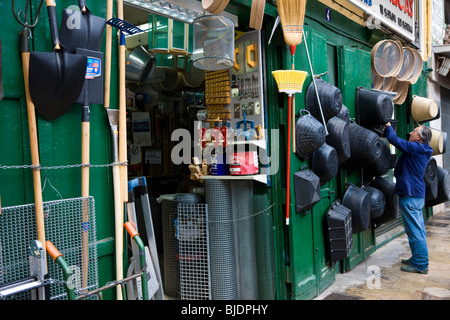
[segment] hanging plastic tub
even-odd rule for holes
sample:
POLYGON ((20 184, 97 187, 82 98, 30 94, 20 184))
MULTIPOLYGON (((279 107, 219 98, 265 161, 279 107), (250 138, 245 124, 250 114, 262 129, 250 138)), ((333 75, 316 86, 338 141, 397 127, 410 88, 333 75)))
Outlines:
POLYGON ((316 175, 320 178, 320 184, 323 185, 330 180, 336 176, 339 168, 339 160, 338 155, 335 149, 331 146, 326 143, 324 143, 320 148, 313 152, 312 159, 312 166, 311 168, 316 175))
POLYGON ((325 81, 320 78, 314 80, 315 81, 320 101, 320 105, 318 103, 314 85, 311 81, 306 93, 306 109, 318 120, 322 123, 322 116, 320 110, 321 105, 323 114, 325 121, 327 121, 338 114, 341 109, 342 105, 342 96, 341 92, 338 88, 331 84, 325 81))
POLYGON ((433 206, 446 202, 450 200, 450 174, 448 170, 438 166, 437 167, 438 192, 437 195, 435 199, 427 202, 426 203, 427 206, 433 206))
POLYGON ((381 140, 381 153, 379 158, 376 162, 369 166, 365 168, 363 173, 365 181, 371 181, 373 177, 377 176, 381 176, 387 173, 387 171, 395 166, 396 161, 392 161, 394 157, 396 160, 397 154, 390 154, 390 147, 388 141, 381 140))
POLYGON ((446 136, 443 131, 438 130, 431 128, 430 127, 432 135, 429 145, 432 147, 433 151, 432 155, 436 155, 443 154, 445 149, 446 141, 446 136))
POLYGON ((343 205, 352 211, 352 219, 353 223, 352 225, 353 233, 358 233, 368 229, 369 228, 371 211, 371 201, 370 194, 362 189, 350 184, 343 197, 342 202, 343 205))
POLYGON ((413 100, 411 104, 411 114, 413 118, 416 122, 426 122, 437 118, 440 112, 440 107, 438 102, 432 99, 417 96, 413 95, 413 100))
POLYGON ((348 124, 350 121, 349 111, 348 108, 344 105, 342 105, 341 109, 337 115, 335 116, 347 122, 348 124))
POLYGON ((337 261, 347 258, 349 255, 353 245, 352 213, 351 210, 343 205, 337 200, 329 209, 327 213, 327 224, 329 244, 330 260, 333 265, 337 261))
POLYGON ((350 122, 348 127, 349 133, 351 154, 349 159, 343 163, 345 168, 350 172, 360 169, 360 168, 369 166, 377 161, 381 155, 381 151, 382 147, 381 140, 376 133, 353 122, 350 122))
POLYGON ((235 63, 234 58, 234 22, 227 17, 215 15, 207 15, 195 19, 192 24, 193 28, 193 54, 192 56, 193 66, 199 69, 213 71, 228 69, 233 67, 235 63))
POLYGON ((314 117, 307 110, 303 109, 304 110, 300 110, 300 116, 295 125, 296 147, 296 153, 301 159, 305 159, 311 156, 313 152, 322 146, 326 139, 326 134, 325 127, 314 117))
POLYGON ((360 125, 366 128, 371 128, 376 126, 383 125, 390 121, 393 113, 393 99, 392 95, 386 94, 381 91, 377 91, 369 90, 359 87, 356 96, 356 117, 360 125))
POLYGON ((384 213, 379 217, 372 220, 373 224, 375 228, 385 223, 399 218, 399 200, 398 196, 395 192, 395 183, 386 179, 382 177, 378 177, 372 182, 371 186, 381 191, 385 197, 386 205, 384 213))
POLYGON ((371 212, 370 217, 371 219, 375 219, 379 217, 383 214, 385 210, 386 204, 385 198, 382 192, 379 190, 370 186, 365 185, 361 188, 370 194, 371 200, 371 212))
POLYGON ((320 178, 311 170, 305 168, 299 171, 294 174, 295 201, 295 208, 297 213, 306 211, 312 208, 321 199, 320 192, 320 178))
POLYGON ((424 181, 426 186, 428 186, 435 182, 437 179, 437 164, 436 159, 432 157, 428 162, 425 172, 424 177, 424 181))
POLYGON ((156 63, 153 57, 144 47, 140 45, 135 48, 128 56, 126 63, 126 79, 130 81, 142 82, 146 82, 151 75, 155 67, 156 63))
POLYGON ((328 136, 327 134, 326 139, 326 143, 335 148, 338 156, 339 165, 349 158, 351 154, 350 145, 350 141, 348 129, 348 122, 336 116, 327 121, 328 136))

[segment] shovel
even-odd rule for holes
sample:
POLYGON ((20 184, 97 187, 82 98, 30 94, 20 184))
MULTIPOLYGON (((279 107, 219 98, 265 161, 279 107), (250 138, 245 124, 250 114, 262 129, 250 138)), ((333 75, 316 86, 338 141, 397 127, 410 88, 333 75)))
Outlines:
POLYGON ((60 34, 61 42, 68 52, 75 53, 77 48, 82 48, 99 52, 107 19, 93 15, 90 10, 86 6, 86 0, 78 0, 80 11, 65 9, 63 11, 60 29, 60 34))
POLYGON ((54 120, 61 116, 69 110, 77 100, 84 85, 86 66, 87 62, 85 56, 68 53, 59 41, 59 34, 57 25, 56 6, 53 0, 46 0, 48 14, 54 50, 53 52, 32 52, 30 56, 29 85, 31 98, 36 108, 43 116, 49 120, 54 120))

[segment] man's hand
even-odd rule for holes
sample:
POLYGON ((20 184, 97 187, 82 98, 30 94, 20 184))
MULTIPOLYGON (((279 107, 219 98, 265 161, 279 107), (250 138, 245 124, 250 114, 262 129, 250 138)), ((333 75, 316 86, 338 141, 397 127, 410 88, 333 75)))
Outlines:
POLYGON ((391 126, 390 122, 387 122, 385 125, 385 127, 391 126))

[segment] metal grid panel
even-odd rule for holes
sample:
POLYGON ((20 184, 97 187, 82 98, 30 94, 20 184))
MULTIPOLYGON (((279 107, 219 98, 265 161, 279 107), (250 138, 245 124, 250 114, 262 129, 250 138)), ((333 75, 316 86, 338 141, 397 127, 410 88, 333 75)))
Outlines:
POLYGON ((208 231, 208 213, 206 204, 178 204, 177 235, 179 246, 180 291, 181 300, 211 300, 210 281, 210 269, 208 231))
MULTIPOLYGON (((68 264, 73 269, 75 290, 78 295, 84 290, 92 290, 98 288, 98 270, 96 240, 95 205, 93 196, 84 198, 76 198, 44 202, 43 204, 45 225, 46 239, 52 242, 61 253, 68 264), (87 287, 81 288, 82 268, 82 234, 88 230, 88 247, 89 251, 87 287), (89 214, 89 223, 83 222, 83 214, 89 214)), ((23 279, 29 277, 30 273, 28 248, 32 240, 37 240, 37 235, 35 213, 35 204, 23 205, 3 208, 0 217, 0 285, 23 279)), ((59 267, 47 253, 47 266, 50 279, 50 299, 55 300, 68 299, 63 282, 63 273, 59 267)), ((10 299, 21 300, 31 299, 31 292, 25 292, 10 297, 10 299)), ((89 299, 98 299, 95 295, 89 299)))

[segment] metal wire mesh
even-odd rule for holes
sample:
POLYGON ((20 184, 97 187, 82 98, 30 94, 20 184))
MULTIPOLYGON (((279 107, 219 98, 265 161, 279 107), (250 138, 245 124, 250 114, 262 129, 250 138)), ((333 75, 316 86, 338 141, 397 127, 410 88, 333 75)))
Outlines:
POLYGON ((178 204, 177 233, 179 248, 180 291, 181 300, 211 300, 210 281, 210 269, 209 252, 208 229, 208 213, 206 204, 178 204))
POLYGON ((238 298, 235 239, 235 227, 231 199, 231 188, 230 181, 220 180, 205 180, 205 194, 206 202, 208 206, 209 226, 210 258, 211 262, 211 288, 213 300, 234 300, 238 298))
MULTIPOLYGON (((95 204, 93 197, 86 197, 43 202, 46 239, 52 242, 62 254, 68 265, 72 268, 76 295, 84 292, 98 288, 98 264, 96 243, 95 204), (82 280, 85 275, 82 270, 82 233, 86 234, 88 243, 87 286, 81 287, 82 280), (83 216, 89 219, 83 222, 83 216)), ((30 276, 29 257, 28 249, 31 241, 37 239, 35 204, 22 205, 2 208, 0 219, 0 285, 22 280, 30 276)), ((50 280, 50 300, 63 300, 67 299, 64 283, 63 274, 59 267, 47 253, 47 267, 50 280)), ((28 300, 32 298, 30 292, 24 292, 7 298, 13 300, 28 300)), ((97 296, 93 296, 88 299, 97 299, 97 296)))

